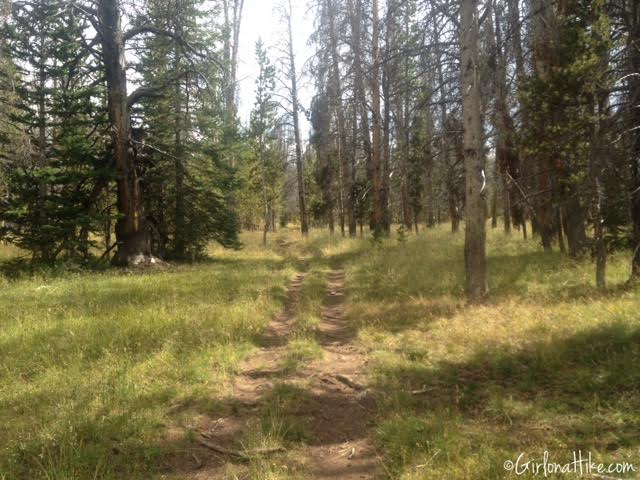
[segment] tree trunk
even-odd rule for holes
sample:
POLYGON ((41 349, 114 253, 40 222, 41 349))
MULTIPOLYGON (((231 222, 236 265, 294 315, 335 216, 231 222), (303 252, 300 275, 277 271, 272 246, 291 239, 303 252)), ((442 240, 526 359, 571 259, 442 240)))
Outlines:
POLYGON ((559 247, 561 253, 566 253, 566 248, 565 246, 563 233, 564 225, 562 211, 560 208, 556 208, 556 226, 557 224, 556 230, 559 247))
MULTIPOLYGON (((362 0, 356 0, 355 7, 352 0, 348 0, 350 16, 353 56, 354 107, 360 116, 360 130, 362 137, 362 145, 365 156, 366 169, 371 191, 373 191, 372 176, 373 176, 372 169, 373 162, 372 153, 372 143, 370 135, 369 112, 369 106, 367 101, 362 62, 363 57, 362 52, 361 40, 362 36, 362 0)), ((373 198, 370 202, 372 210, 376 204, 373 198)), ((373 215, 370 216, 370 229, 375 228, 371 220, 373 215)), ((355 181, 355 166, 352 170, 355 181)), ((351 161, 355 163, 355 154, 351 161)))
MULTIPOLYGON (((532 0, 533 32, 533 59, 535 75, 540 81, 544 81, 548 78, 555 61, 555 53, 553 49, 553 39, 557 32, 554 31, 555 17, 552 4, 546 0, 532 0)), ((548 154, 540 156, 535 164, 534 171, 537 182, 537 192, 535 205, 537 229, 540 234, 544 250, 548 252, 552 251, 552 240, 554 232, 554 210, 553 206, 554 188, 553 173, 554 167, 552 158, 548 154)))
MULTIPOLYGON (((174 134, 175 149, 174 154, 175 184, 175 202, 174 223, 175 227, 174 238, 174 256, 180 260, 184 260, 186 256, 185 221, 186 208, 184 194, 184 179, 185 175, 184 160, 184 150, 182 134, 184 128, 183 121, 182 94, 180 86, 180 81, 178 80, 175 85, 174 100, 175 117, 174 134)), ((174 68, 176 72, 181 68, 181 49, 176 45, 174 49, 174 68)), ((182 36, 182 31, 177 31, 176 34, 182 36)))
POLYGON ((495 97, 495 108, 494 123, 497 132, 496 149, 496 164, 498 172, 496 186, 501 183, 502 189, 504 232, 509 235, 511 231, 512 208, 511 201, 511 186, 510 177, 517 177, 518 165, 518 158, 513 145, 513 140, 515 133, 513 121, 510 115, 507 99, 507 79, 505 51, 502 36, 502 7, 497 7, 494 0, 492 2, 495 18, 495 38, 492 42, 495 55, 495 70, 494 75, 495 97))
MULTIPOLYGON (((387 236, 390 232, 391 220, 389 206, 390 186, 391 138, 391 93, 390 88, 392 76, 390 57, 390 48, 395 24, 392 15, 396 7, 394 1, 390 1, 387 6, 385 46, 385 59, 382 80, 382 87, 384 111, 384 115, 382 125, 382 153, 380 187, 380 230, 387 236)), ((376 33, 375 29, 379 28, 377 0, 374 0, 374 34, 376 33)), ((377 54, 379 59, 379 48, 377 54)))
MULTIPOLYGON (((383 78, 384 113, 383 126, 383 137, 382 142, 383 148, 382 157, 380 190, 381 230, 384 234, 388 235, 390 231, 391 222, 389 206, 390 184, 390 177, 391 147, 390 140, 391 134, 390 130, 391 122, 390 99, 390 83, 389 72, 385 71, 383 78)), ((409 230, 411 226, 409 221, 409 230)))
MULTIPOLYGON (((606 140, 603 121, 608 103, 609 92, 600 90, 596 96, 596 101, 594 101, 595 119, 592 129, 591 156, 591 179, 593 187, 593 196, 594 212, 593 216, 596 266, 595 280, 597 288, 603 291, 606 287, 606 274, 607 252, 603 211, 604 194, 601 180, 605 165, 606 140)), ((607 68, 607 61, 608 55, 601 52, 600 67, 604 73, 607 68)))
POLYGON ((116 239, 118 247, 112 262, 117 265, 139 264, 149 258, 150 252, 149 240, 142 209, 141 190, 137 174, 133 151, 130 142, 130 124, 127 97, 125 50, 120 14, 117 0, 103 0, 98 3, 99 24, 101 28, 100 35, 107 87, 108 108, 117 178, 117 206, 119 217, 115 227, 116 239))
POLYGON ((224 55, 225 64, 224 81, 225 109, 225 127, 227 136, 231 135, 235 129, 235 125, 237 114, 236 94, 237 90, 236 84, 239 44, 239 38, 241 25, 244 0, 223 0, 223 10, 225 18, 224 55))
POLYGON ((498 189, 499 185, 499 175, 496 168, 494 172, 493 179, 494 188, 493 188, 491 204, 491 229, 497 229, 498 225, 498 201, 499 193, 498 189))
MULTIPOLYGON (((516 80, 518 92, 521 90, 526 79, 524 67, 524 57, 522 49, 522 41, 520 15, 519 0, 508 0, 508 20, 511 34, 511 43, 514 54, 516 67, 516 80)), ((513 151, 515 156, 514 161, 516 166, 510 174, 516 182, 518 182, 525 192, 527 191, 527 186, 531 177, 531 169, 528 162, 524 159, 524 153, 515 149, 513 151)), ((527 239, 527 221, 528 209, 525 198, 518 202, 511 201, 517 197, 516 193, 510 201, 513 217, 514 223, 522 227, 524 239, 527 239)), ((527 113, 521 106, 521 120, 523 129, 527 129, 529 124, 527 113)), ((513 182, 509 179, 510 186, 514 187, 513 182)))
MULTIPOLYGON (((454 133, 448 131, 449 122, 447 114, 445 84, 441 56, 438 56, 436 64, 438 78, 439 104, 441 128, 440 147, 441 162, 446 168, 446 183, 448 204, 452 233, 457 233, 459 230, 459 215, 456 194, 456 186, 453 168, 454 163, 453 158, 455 156, 454 149, 449 140, 454 140, 454 133)), ((434 29, 433 41, 436 45, 440 42, 438 30, 434 29)), ((441 212, 438 208, 438 218, 441 212)), ((440 217, 438 221, 440 224, 440 217)))
POLYGON ((380 30, 378 8, 378 0, 372 0, 372 60, 371 79, 372 117, 371 128, 372 126, 372 146, 371 163, 369 170, 371 189, 372 208, 370 224, 373 230, 374 236, 380 236, 384 231, 383 219, 382 192, 382 153, 381 124, 380 91, 380 65, 379 42, 379 32, 380 30))
POLYGON ((478 23, 477 0, 462 0, 461 9, 460 39, 461 49, 461 70, 463 94, 464 154, 465 164, 466 193, 465 216, 465 249, 466 291, 469 299, 473 301, 482 300, 488 292, 486 256, 486 213, 484 159, 481 150, 482 131, 480 91, 478 81, 478 23))
MULTIPOLYGON (((627 128, 637 128, 640 123, 640 109, 637 105, 640 101, 640 79, 637 75, 640 70, 640 33, 640 1, 629 2, 628 22, 629 36, 626 47, 629 55, 628 71, 634 75, 629 78, 628 106, 630 123, 627 128)), ((632 269, 630 282, 640 282, 640 136, 637 132, 633 135, 631 147, 631 184, 630 215, 633 228, 632 239, 633 252, 631 265, 632 269)))
POLYGON ((577 196, 579 194, 573 189, 570 190, 564 203, 563 219, 565 228, 565 234, 567 238, 567 242, 569 249, 569 253, 572 258, 579 258, 583 256, 587 248, 586 222, 585 215, 586 217, 585 207, 577 196))
POLYGON ((287 23, 288 33, 288 47, 290 70, 291 93, 292 109, 296 157, 296 166, 299 208, 302 235, 306 237, 309 230, 307 216, 305 199, 304 170, 301 139, 299 120, 299 105, 297 83, 297 77, 294 52, 293 47, 292 20, 292 10, 291 1, 289 0, 288 7, 287 23))

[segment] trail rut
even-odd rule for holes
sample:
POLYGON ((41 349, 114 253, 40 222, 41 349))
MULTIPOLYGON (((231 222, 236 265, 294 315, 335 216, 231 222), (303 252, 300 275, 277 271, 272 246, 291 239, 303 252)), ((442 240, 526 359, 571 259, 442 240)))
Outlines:
POLYGON ((375 400, 366 387, 366 356, 351 343, 357 331, 347 321, 345 309, 345 272, 336 268, 327 275, 327 291, 317 337, 325 352, 323 359, 310 366, 320 380, 312 388, 315 403, 309 411, 312 419, 314 441, 308 447, 309 469, 312 479, 375 479, 377 460, 372 438, 375 414, 375 400))
MULTIPOLYGON (((303 392, 296 404, 287 413, 304 423, 307 434, 304 440, 291 444, 285 456, 274 456, 272 460, 304 478, 321 480, 330 479, 375 479, 377 470, 377 454, 372 440, 375 416, 375 398, 366 385, 367 356, 352 343, 357 331, 347 321, 345 298, 345 272, 341 269, 333 269, 326 275, 326 291, 316 338, 323 351, 322 359, 311 361, 292 372, 284 371, 282 367, 292 329, 295 324, 306 273, 300 272, 290 281, 283 311, 271 321, 261 341, 261 347, 242 363, 233 383, 230 396, 224 400, 228 406, 229 415, 214 419, 205 415, 194 421, 192 428, 195 435, 228 449, 243 449, 239 442, 249 426, 258 422, 276 387, 284 385, 303 392)), ((182 461, 181 475, 173 478, 205 479, 258 478, 243 461, 209 450, 195 443, 182 461)))

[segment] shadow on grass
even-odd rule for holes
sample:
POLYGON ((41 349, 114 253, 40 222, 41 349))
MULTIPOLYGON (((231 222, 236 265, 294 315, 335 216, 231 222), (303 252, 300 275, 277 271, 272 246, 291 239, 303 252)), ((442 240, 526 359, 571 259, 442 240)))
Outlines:
POLYGON ((13 281, 36 277, 56 278, 71 274, 84 273, 97 273, 106 271, 110 269, 110 265, 108 261, 103 260, 93 257, 86 259, 62 259, 53 264, 49 263, 35 261, 23 256, 0 261, 0 276, 8 280, 13 281))
MULTIPOLYGON (((448 236, 432 238, 419 237, 403 244, 369 245, 365 242, 358 248, 329 259, 346 266, 348 302, 354 304, 352 319, 361 327, 369 325, 393 332, 416 326, 419 322, 451 317, 465 308, 464 297, 465 274, 462 248, 448 236)), ((597 289, 590 278, 585 278, 585 264, 574 261, 560 253, 549 254, 541 251, 529 251, 512 255, 499 251, 489 255, 490 306, 515 298, 518 302, 549 305, 580 301, 591 302, 603 299, 612 299, 630 292, 625 284, 615 285, 603 291, 597 289)))
POLYGON ((397 333, 414 328, 420 325, 424 326, 433 321, 443 318, 451 318, 459 311, 460 307, 457 303, 445 302, 405 300, 405 301, 377 303, 373 302, 367 304, 361 308, 352 307, 349 316, 351 321, 357 328, 369 327, 391 333, 397 333))
POLYGON ((512 436, 483 438, 491 443, 508 445, 514 452, 521 451, 530 442, 537 440, 544 444, 554 438, 570 449, 578 450, 611 451, 621 448, 636 448, 640 443, 640 417, 637 413, 640 406, 640 369, 636 367, 640 361, 640 327, 619 323, 577 333, 570 337, 547 342, 535 342, 518 351, 509 352, 491 348, 480 350, 469 360, 462 363, 443 362, 433 365, 417 362, 383 365, 378 367, 377 389, 386 392, 398 392, 391 403, 399 414, 434 415, 439 418, 442 438, 464 430, 463 426, 483 424, 484 434, 493 426, 512 436), (424 388, 424 395, 410 395, 409 390, 424 388), (540 422, 547 426, 541 430, 537 428, 540 422))
MULTIPOLYGON (((312 388, 276 381, 261 392, 255 402, 243 402, 232 396, 225 399, 212 411, 203 412, 207 418, 197 426, 198 432, 208 433, 212 442, 233 450, 253 449, 268 446, 282 446, 295 456, 285 463, 292 467, 301 460, 295 457, 296 449, 305 446, 326 446, 334 449, 351 442, 356 442, 367 435, 367 427, 373 420, 372 414, 366 410, 366 398, 362 399, 344 393, 321 382, 312 388)), ((182 437, 162 445, 163 450, 170 452, 171 474, 193 474, 198 468, 189 460, 194 453, 203 461, 205 469, 232 465, 250 467, 246 459, 218 455, 192 441, 186 433, 182 437)), ((269 462, 278 462, 289 454, 269 454, 269 462)), ((335 478, 341 478, 341 474, 354 474, 355 469, 335 470, 335 478)), ((189 409, 192 415, 202 419, 203 411, 189 409)), ((243 478, 266 478, 251 475, 243 478)))

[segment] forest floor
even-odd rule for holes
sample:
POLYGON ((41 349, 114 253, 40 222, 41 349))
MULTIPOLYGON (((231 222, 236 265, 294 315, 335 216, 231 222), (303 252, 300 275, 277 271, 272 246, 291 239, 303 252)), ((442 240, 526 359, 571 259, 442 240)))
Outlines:
MULTIPOLYGON (((493 231, 489 234, 490 300, 484 305, 468 305, 463 298, 462 235, 453 236, 444 228, 376 243, 366 239, 346 240, 316 232, 305 242, 293 231, 278 232, 263 249, 256 234, 244 234, 245 249, 235 252, 212 248, 212 262, 139 273, 48 273, 0 283, 0 479, 313 479, 464 479, 539 478, 543 473, 516 475, 503 467, 523 453, 524 459, 542 462, 546 450, 551 462, 568 463, 575 451, 602 463, 632 462, 637 471, 582 478, 636 478, 640 469, 640 300, 638 288, 625 288, 629 255, 613 254, 608 268, 609 289, 603 293, 594 288, 591 260, 573 261, 558 253, 544 254, 535 242, 493 231)), ((0 253, 0 262, 16 253, 8 248, 0 253)), ((546 478, 579 478, 560 474, 546 478)))

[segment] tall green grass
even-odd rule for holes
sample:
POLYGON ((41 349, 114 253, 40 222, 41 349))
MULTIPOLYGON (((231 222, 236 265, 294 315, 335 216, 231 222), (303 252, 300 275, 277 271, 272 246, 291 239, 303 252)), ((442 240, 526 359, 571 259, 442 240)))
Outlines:
POLYGON ((164 433, 180 412, 185 416, 216 410, 224 379, 232 375, 238 362, 248 353, 268 320, 280 309, 293 266, 281 256, 257 246, 251 237, 241 252, 226 252, 216 248, 214 260, 205 264, 131 274, 113 272, 98 274, 71 274, 61 277, 4 282, 0 291, 0 473, 0 479, 30 479, 147 478, 161 466, 161 456, 178 446, 165 443, 164 433))

